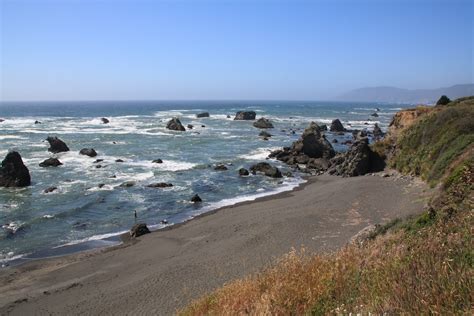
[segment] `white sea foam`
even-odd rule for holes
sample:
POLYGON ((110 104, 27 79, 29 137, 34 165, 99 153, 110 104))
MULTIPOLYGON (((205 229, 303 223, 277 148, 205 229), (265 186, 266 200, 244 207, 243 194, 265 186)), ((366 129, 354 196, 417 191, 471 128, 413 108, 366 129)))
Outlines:
POLYGON ((271 152, 275 150, 280 149, 280 147, 268 147, 266 148, 260 148, 253 150, 247 154, 239 155, 238 157, 243 159, 252 160, 265 160, 271 152))
POLYGON ((91 241, 101 240, 116 236, 118 236, 127 232, 129 231, 121 231, 119 232, 110 233, 94 235, 90 237, 85 238, 78 240, 74 240, 58 246, 54 247, 53 248, 53 249, 62 248, 62 247, 74 245, 86 242, 91 241))
POLYGON ((193 168, 198 165, 197 164, 188 162, 169 160, 164 159, 162 163, 154 163, 150 161, 142 161, 128 162, 127 164, 131 166, 137 166, 147 168, 158 169, 166 171, 179 171, 188 170, 193 168))

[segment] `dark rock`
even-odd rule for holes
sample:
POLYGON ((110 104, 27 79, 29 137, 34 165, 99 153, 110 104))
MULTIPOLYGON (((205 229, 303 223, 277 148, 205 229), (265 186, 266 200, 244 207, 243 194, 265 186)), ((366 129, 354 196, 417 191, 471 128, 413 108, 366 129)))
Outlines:
POLYGON ((260 138, 261 137, 269 138, 273 136, 272 135, 266 131, 261 131, 259 134, 260 138))
POLYGON ((102 123, 104 124, 108 124, 110 121, 106 118, 102 117, 104 118, 101 118, 102 123))
POLYGON ((226 118, 231 118, 231 116, 229 115, 227 115, 226 118))
POLYGON ((40 167, 56 167, 62 165, 62 164, 58 159, 54 158, 48 158, 39 164, 40 167))
POLYGON ((103 166, 99 164, 94 167, 98 169, 105 167, 106 166, 103 166))
POLYGON ((127 181, 121 184, 120 183, 120 187, 132 187, 136 184, 135 181, 127 181))
POLYGON ((333 143, 338 143, 338 140, 337 139, 333 139, 332 142, 333 143))
POLYGON ((331 160, 331 167, 328 173, 350 177, 364 175, 368 173, 381 171, 385 167, 385 163, 382 158, 369 147, 368 138, 361 138, 354 142, 348 151, 344 154, 340 154, 331 160))
POLYGON ((328 159, 334 156, 335 154, 334 150, 329 142, 319 131, 319 127, 316 123, 312 122, 304 131, 300 139, 292 144, 291 151, 293 156, 297 156, 301 154, 304 154, 310 158, 326 158, 328 159))
POLYGON ((256 116, 256 112, 252 111, 241 111, 237 112, 235 117, 234 120, 254 120, 256 116))
POLYGON ((330 164, 329 160, 328 160, 324 158, 317 158, 315 159, 310 159, 307 164, 307 167, 311 169, 314 169, 318 171, 324 171, 328 169, 330 164))
POLYGON ((202 202, 202 199, 198 196, 200 195, 196 194, 191 198, 191 202, 196 203, 202 202))
POLYGON ((370 115, 373 117, 378 117, 380 116, 376 113, 374 113, 370 115))
POLYGON ((249 175, 249 171, 248 170, 244 168, 240 168, 238 172, 239 172, 239 176, 247 176, 249 175))
POLYGON ((330 131, 333 132, 344 132, 345 130, 342 124, 339 119, 334 119, 336 120, 333 120, 330 127, 330 131))
POLYGON ((99 185, 98 183, 98 188, 102 188, 106 185, 104 183, 100 183, 99 185))
POLYGON ((438 101, 437 100, 436 106, 445 105, 446 105, 452 101, 445 95, 442 95, 438 101))
POLYGON ((380 108, 376 108, 376 111, 380 111, 380 108))
POLYGON ((184 126, 183 126, 178 118, 173 118, 167 123, 166 128, 168 129, 178 131, 185 131, 185 130, 184 126))
POLYGON ((123 163, 125 161, 121 159, 116 159, 115 162, 119 163, 123 163))
POLYGON ((352 144, 352 140, 347 140, 341 143, 344 145, 351 145, 352 144))
POLYGON ((99 163, 104 161, 104 159, 97 159, 92 163, 99 163))
POLYGON ((192 124, 188 124, 187 127, 189 129, 193 129, 193 125, 192 124))
POLYGON ((378 139, 383 137, 384 135, 383 131, 381 129, 378 125, 377 122, 374 126, 373 131, 374 138, 378 139))
POLYGON ((50 193, 58 189, 56 188, 58 187, 51 186, 53 187, 50 187, 44 190, 44 193, 50 193))
POLYGON ((249 169, 254 175, 258 172, 265 174, 267 176, 275 178, 280 178, 283 176, 278 168, 273 166, 268 163, 264 162, 261 162, 253 166, 249 169))
POLYGON ((167 225, 168 223, 169 222, 165 219, 164 219, 159 222, 163 225, 167 225))
POLYGON ((4 119, 0 119, 0 123, 6 121, 4 119))
POLYGON ((220 164, 216 166, 215 165, 214 170, 219 171, 224 171, 229 169, 225 166, 226 165, 220 164))
POLYGON ((253 124, 254 127, 263 129, 270 128, 274 128, 273 124, 267 119, 262 117, 255 122, 253 124))
POLYGON ((5 158, 2 162, 0 170, 0 187, 23 187, 31 185, 31 179, 29 171, 27 167, 25 166, 19 153, 15 151, 12 151, 7 154, 5 158))
POLYGON ((205 125, 201 125, 202 128, 205 128, 207 126, 205 125))
POLYGON ((154 183, 147 185, 147 187, 152 188, 162 188, 173 187, 173 184, 169 183, 166 183, 163 182, 159 183, 154 183))
POLYGON ((80 150, 79 154, 84 155, 91 157, 93 157, 97 156, 97 152, 92 148, 84 148, 80 150))
POLYGON ((201 118, 210 117, 209 113, 208 112, 205 112, 197 114, 196 115, 197 118, 201 118))
POLYGON ((158 164, 163 163, 163 160, 161 159, 156 159, 151 162, 153 163, 160 163, 158 164))
POLYGON ((51 136, 46 139, 49 143, 50 144, 50 148, 47 150, 53 153, 65 152, 69 151, 69 148, 68 147, 63 141, 56 137, 51 137, 51 136))
POLYGON ((41 122, 37 120, 35 120, 34 124, 41 124, 41 122))
POLYGON ((327 131, 328 129, 327 125, 325 124, 321 125, 319 127, 320 132, 321 131, 327 131))
POLYGON ((135 238, 146 234, 150 233, 150 231, 145 223, 138 223, 133 226, 130 231, 130 236, 135 238))
POLYGON ((365 130, 361 130, 359 131, 358 131, 354 134, 353 135, 355 140, 360 139, 367 137, 367 132, 365 130))
POLYGON ((292 178, 293 176, 292 172, 288 171, 283 174, 286 178, 287 177, 292 178))

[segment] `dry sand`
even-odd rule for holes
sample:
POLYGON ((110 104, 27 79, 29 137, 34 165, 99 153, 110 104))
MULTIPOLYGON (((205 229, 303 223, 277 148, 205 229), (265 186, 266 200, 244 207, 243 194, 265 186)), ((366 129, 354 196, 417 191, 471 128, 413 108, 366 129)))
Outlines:
POLYGON ((321 252, 334 250, 344 245, 359 231, 371 224, 382 223, 391 219, 421 212, 429 191, 422 183, 396 177, 367 176, 351 178, 328 176, 318 176, 310 179, 307 184, 293 191, 221 209, 172 228, 146 235, 120 246, 55 258, 35 261, 0 271, 0 314, 28 315, 41 314, 63 315, 68 314, 132 314, 169 315, 196 298, 228 281, 259 270, 290 250, 304 245, 307 251, 321 252))

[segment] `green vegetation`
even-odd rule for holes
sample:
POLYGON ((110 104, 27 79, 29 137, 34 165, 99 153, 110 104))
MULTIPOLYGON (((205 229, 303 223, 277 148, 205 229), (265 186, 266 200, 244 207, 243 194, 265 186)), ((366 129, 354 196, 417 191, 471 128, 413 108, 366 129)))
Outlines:
POLYGON ((229 283, 208 296, 194 302, 180 313, 186 315, 251 314, 279 314, 283 315, 310 314, 316 315, 360 313, 365 315, 369 313, 384 314, 471 314, 473 309, 474 255, 472 236, 474 200, 473 191, 474 180, 473 127, 473 98, 464 98, 436 108, 403 132, 395 143, 379 145, 382 151, 387 146, 396 149, 389 163, 404 172, 417 174, 434 184, 441 184, 438 193, 433 197, 427 210, 418 216, 403 220, 396 220, 377 228, 364 245, 350 245, 332 254, 308 255, 303 251, 294 251, 279 260, 275 265, 256 275, 229 283))

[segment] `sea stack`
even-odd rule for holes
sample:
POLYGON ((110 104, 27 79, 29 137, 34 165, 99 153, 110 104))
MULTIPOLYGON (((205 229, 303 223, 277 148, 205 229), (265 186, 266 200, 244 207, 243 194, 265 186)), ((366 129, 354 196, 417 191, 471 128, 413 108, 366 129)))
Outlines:
POLYGON ((0 170, 0 187, 23 187, 31 185, 31 179, 29 171, 27 167, 25 166, 19 153, 15 151, 12 151, 7 154, 5 158, 2 162, 0 170))
POLYGON ((57 137, 51 137, 51 136, 46 139, 49 143, 50 144, 50 148, 48 148, 48 151, 55 153, 65 152, 69 151, 69 149, 67 145, 60 139, 57 137))

